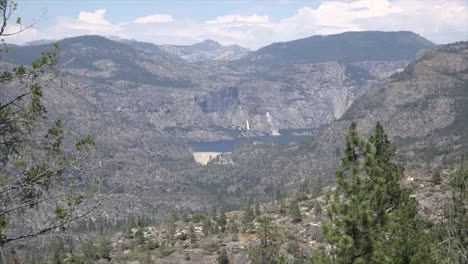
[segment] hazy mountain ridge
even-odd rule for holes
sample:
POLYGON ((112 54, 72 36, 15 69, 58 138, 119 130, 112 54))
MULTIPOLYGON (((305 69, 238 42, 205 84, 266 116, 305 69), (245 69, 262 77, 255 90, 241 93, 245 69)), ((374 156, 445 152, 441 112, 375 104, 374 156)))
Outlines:
POLYGON ((431 48, 435 46, 435 44, 420 36, 412 32, 405 31, 395 32, 367 31, 361 32, 347 32, 335 35, 319 36, 314 36, 302 39, 271 44, 247 55, 236 62, 237 64, 246 66, 250 64, 257 65, 262 65, 269 64, 276 66, 305 63, 316 63, 332 61, 337 61, 341 63, 350 63, 364 61, 391 61, 410 60, 419 50, 431 48))
MULTIPOLYGON (((296 182, 307 174, 303 172, 294 174, 308 165, 302 161, 296 164, 285 158, 296 153, 294 149, 288 149, 277 152, 274 147, 256 148, 249 145, 237 150, 233 157, 235 166, 243 164, 241 169, 221 166, 212 171, 197 167, 185 142, 191 140, 217 140, 241 136, 270 135, 277 131, 316 129, 341 117, 355 100, 389 75, 403 68, 409 63, 405 60, 379 61, 366 61, 343 63, 335 61, 315 63, 311 61, 274 68, 268 63, 262 66, 256 64, 253 68, 237 67, 235 63, 214 61, 206 65, 194 64, 163 51, 153 44, 116 42, 99 36, 85 36, 63 40, 61 55, 66 86, 46 90, 46 105, 53 116, 62 116, 67 128, 78 134, 92 134, 96 139, 98 148, 93 166, 106 177, 108 186, 124 185, 120 192, 113 195, 106 210, 106 216, 116 216, 142 212, 154 215, 162 215, 175 205, 180 209, 200 209, 211 203, 221 201, 217 196, 227 189, 240 195, 256 183, 258 189, 296 182), (257 71, 255 67, 271 68, 271 71, 257 71), (247 157, 242 156, 251 151, 247 157)), ((5 58, 10 62, 27 64, 42 51, 50 49, 51 45, 24 46, 13 46, 5 58)))
POLYGON ((181 58, 190 62, 200 62, 212 60, 217 61, 230 61, 238 59, 244 56, 250 52, 250 50, 237 45, 224 46, 217 42, 213 40, 205 40, 205 41, 188 46, 176 45, 161 45, 160 48, 166 52, 177 56, 181 58))

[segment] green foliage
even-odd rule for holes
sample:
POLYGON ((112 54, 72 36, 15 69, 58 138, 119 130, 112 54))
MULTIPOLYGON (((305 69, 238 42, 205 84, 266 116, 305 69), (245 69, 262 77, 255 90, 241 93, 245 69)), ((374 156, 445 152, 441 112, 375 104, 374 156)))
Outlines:
POLYGON ((110 256, 112 249, 110 240, 104 237, 102 237, 99 242, 98 246, 97 247, 97 253, 100 258, 109 259, 110 259, 110 256))
POLYGON ((210 234, 211 232, 212 224, 211 219, 207 218, 206 217, 203 221, 202 228, 202 233, 206 236, 210 234))
POLYGON ((361 138, 356 131, 356 123, 352 122, 346 137, 346 145, 340 168, 336 174, 337 188, 331 195, 331 203, 327 210, 328 218, 321 227, 326 241, 333 246, 331 257, 334 262, 339 263, 437 263, 434 254, 430 254, 434 247, 430 238, 426 236, 422 230, 421 225, 415 217, 416 213, 417 203, 415 199, 411 197, 411 190, 401 186, 400 182, 403 177, 403 169, 393 162, 395 151, 381 125, 377 124, 374 134, 367 140, 361 138))
POLYGON ((226 214, 223 212, 222 211, 217 219, 217 223, 220 228, 221 228, 221 232, 225 232, 226 227, 227 223, 227 221, 226 214))
POLYGON ((259 220, 260 225, 257 230, 257 234, 260 242, 260 244, 249 247, 247 251, 250 259, 254 264, 263 264, 270 263, 272 264, 279 263, 282 258, 280 254, 280 244, 277 226, 272 223, 272 219, 263 215, 259 220))
POLYGON ((165 257, 169 256, 177 250, 173 248, 163 247, 162 247, 160 251, 160 255, 161 257, 165 257))
POLYGON ((86 240, 81 243, 81 251, 84 257, 85 262, 88 263, 93 263, 97 256, 97 249, 92 240, 86 240))
POLYGON ((449 263, 468 263, 468 183, 468 161, 462 156, 459 167, 455 172, 450 175, 449 182, 451 196, 451 200, 444 214, 444 220, 440 228, 442 231, 440 235, 441 237, 444 255, 449 263))
POLYGON ((202 246, 203 250, 204 250, 209 253, 213 253, 218 251, 219 249, 219 244, 215 241, 210 241, 208 242, 202 246))
POLYGON ((302 221, 302 217, 301 212, 299 207, 298 202, 296 199, 292 199, 294 200, 291 200, 289 208, 289 213, 291 217, 293 223, 297 223, 302 221))
POLYGON ((199 223, 203 221, 206 217, 206 215, 205 214, 197 213, 193 215, 192 216, 192 222, 195 223, 199 223))
POLYGON ((249 205, 245 208, 244 213, 242 219, 242 228, 243 232, 253 228, 253 222, 255 219, 255 215, 254 211, 250 205, 249 205))
POLYGON ((170 213, 170 220, 168 221, 172 221, 174 223, 178 221, 179 220, 179 216, 176 210, 172 209, 170 213))
MULTIPOLYGON (((21 239, 33 237, 48 232, 86 215, 85 210, 79 210, 91 197, 94 191, 93 186, 82 186, 91 182, 79 169, 85 151, 89 151, 94 143, 93 139, 89 136, 79 140, 74 149, 70 148, 64 149, 64 142, 71 141, 64 138, 65 131, 63 123, 59 118, 51 124, 47 120, 47 113, 42 101, 45 87, 57 78, 59 69, 58 64, 59 45, 55 45, 53 50, 42 52, 39 58, 32 62, 31 67, 20 66, 5 68, 0 75, 0 92, 2 96, 0 100, 0 169, 1 173, 0 194, 0 244, 4 244, 21 239), (26 214, 42 203, 49 203, 51 210, 44 212, 48 222, 45 228, 39 228, 35 225, 12 216, 19 213, 26 214), (24 233, 14 232, 9 238, 5 234, 10 224, 17 226, 24 226, 24 233), (81 174, 82 179, 78 180, 77 174, 81 174)), ((2 36, 12 13, 16 8, 16 4, 8 0, 4 0, 0 6, 0 11, 5 15, 1 27, 0 37, 2 36)), ((15 21, 21 24, 21 17, 15 21)), ((6 49, 0 49, 0 52, 6 52, 6 49)), ((3 55, 2 61, 6 59, 3 55)))
POLYGON ((190 224, 188 234, 190 241, 192 244, 196 242, 197 240, 197 239, 194 226, 193 224, 190 224))
POLYGON ((234 234, 237 234, 239 232, 239 228, 237 223, 236 222, 231 220, 229 224, 229 231, 234 234))
POLYGON ((312 205, 314 209, 314 213, 316 218, 318 219, 322 214, 323 209, 321 204, 318 200, 314 199, 312 202, 312 205))
POLYGON ((322 177, 318 177, 315 182, 312 191, 312 198, 315 198, 321 195, 322 195, 323 191, 322 177))
POLYGON ((260 216, 261 214, 260 206, 258 201, 256 201, 255 204, 255 211, 254 209, 255 216, 260 216))
POLYGON ((440 167, 436 168, 432 171, 431 179, 434 184, 440 184, 442 181, 442 176, 441 178, 442 171, 440 167))
POLYGON ((290 241, 289 243, 288 241, 287 248, 287 252, 292 255, 294 256, 298 255, 300 251, 300 247, 298 243, 294 241, 290 241))
POLYGON ((189 214, 186 212, 184 212, 182 216, 182 220, 186 223, 190 222, 191 219, 190 218, 189 214))
POLYGON ((143 228, 139 227, 137 231, 135 233, 135 237, 137 240, 137 242, 139 245, 143 245, 145 242, 145 240, 143 228))
POLYGON ((148 241, 146 246, 148 250, 152 250, 156 249, 160 247, 160 245, 159 241, 151 240, 148 241))

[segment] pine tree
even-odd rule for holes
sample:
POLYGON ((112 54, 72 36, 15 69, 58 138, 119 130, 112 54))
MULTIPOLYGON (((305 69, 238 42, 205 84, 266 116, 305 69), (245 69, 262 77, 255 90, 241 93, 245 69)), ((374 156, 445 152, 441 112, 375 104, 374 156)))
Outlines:
POLYGON ((377 124, 375 131, 368 141, 360 137, 356 130, 356 123, 352 122, 347 136, 345 149, 340 168, 336 175, 337 188, 331 195, 331 204, 327 211, 329 219, 321 226, 326 240, 333 245, 332 260, 337 263, 420 263, 412 261, 425 261, 433 264, 433 254, 426 251, 432 247, 428 239, 421 230, 420 223, 415 219, 417 204, 414 198, 410 198, 411 190, 402 187, 400 182, 403 177, 403 169, 393 162, 395 151, 381 125, 377 124))
POLYGON ((255 204, 255 216, 260 216, 261 214, 260 205, 258 201, 256 201, 255 204))
POLYGON ((320 219, 319 218, 322 214, 323 209, 321 203, 317 200, 313 200, 313 205, 315 216, 316 219, 320 219))
POLYGON ((188 212, 184 212, 182 218, 183 221, 187 223, 191 221, 189 220, 191 220, 189 215, 188 212))
POLYGON ((443 230, 445 230, 445 234, 443 234, 445 251, 447 253, 447 257, 450 261, 450 263, 468 263, 468 184, 468 161, 462 156, 460 163, 460 167, 450 177, 449 183, 451 190, 451 201, 445 213, 445 217, 443 226, 443 230))
POLYGON ((265 216, 259 217, 259 223, 260 225, 257 231, 258 239, 259 237, 260 244, 248 248, 248 254, 251 261, 255 264, 270 264, 281 263, 278 261, 282 258, 280 254, 280 243, 276 225, 273 224, 271 218, 265 216))
POLYGON ((436 168, 432 171, 431 180, 434 184, 441 184, 442 180, 441 174, 442 174, 441 168, 439 167, 437 168, 436 168))
POLYGON ((314 184, 312 192, 312 198, 316 198, 322 194, 323 185, 322 182, 322 178, 318 176, 314 184))
POLYGON ((195 233, 195 229, 193 224, 190 224, 188 233, 190 240, 190 241, 192 244, 196 242, 197 238, 195 233))
POLYGON ((210 234, 211 232, 212 227, 211 226, 212 222, 211 224, 211 218, 208 218, 208 217, 203 220, 202 229, 202 233, 206 236, 210 234))
POLYGON ((298 201, 295 199, 293 199, 290 204, 289 211, 293 223, 297 223, 302 221, 302 217, 300 209, 298 205, 298 201))
POLYGON ((243 232, 248 231, 246 230, 252 229, 252 225, 255 218, 255 214, 253 210, 250 205, 244 210, 244 214, 242 220, 242 226, 243 232))
POLYGON ((226 215, 224 211, 222 211, 217 219, 217 223, 220 228, 221 228, 221 232, 225 232, 227 223, 227 220, 226 215))

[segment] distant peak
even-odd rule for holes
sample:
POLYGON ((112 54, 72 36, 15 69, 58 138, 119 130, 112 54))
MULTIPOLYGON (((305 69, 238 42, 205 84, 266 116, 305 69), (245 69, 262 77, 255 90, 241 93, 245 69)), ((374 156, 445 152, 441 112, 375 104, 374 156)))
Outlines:
POLYGON ((208 48, 221 48, 222 46, 219 42, 209 39, 208 39, 196 44, 193 45, 196 46, 208 48))

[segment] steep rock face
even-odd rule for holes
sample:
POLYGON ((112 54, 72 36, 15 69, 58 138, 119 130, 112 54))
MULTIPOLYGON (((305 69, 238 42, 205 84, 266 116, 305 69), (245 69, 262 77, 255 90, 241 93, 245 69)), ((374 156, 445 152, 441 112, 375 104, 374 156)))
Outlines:
MULTIPOLYGON (((235 63, 212 62, 205 64, 193 64, 165 51, 163 47, 148 43, 119 39, 115 41, 97 36, 85 36, 63 40, 61 56, 64 70, 71 80, 85 85, 94 91, 82 90, 92 102, 105 101, 105 112, 116 111, 129 120, 141 120, 145 124, 166 134, 190 140, 213 140, 244 135, 261 135, 303 129, 314 129, 341 117, 354 100, 367 91, 371 86, 408 64, 408 60, 376 61, 372 54, 360 61, 340 62, 351 56, 353 52, 346 53, 346 46, 333 42, 344 37, 352 48, 365 41, 365 47, 376 45, 388 39, 400 39, 392 47, 400 46, 403 51, 408 46, 422 48, 430 45, 408 33, 363 32, 326 37, 312 37, 313 42, 338 45, 344 49, 335 57, 326 58, 338 61, 317 62, 309 53, 314 53, 313 45, 308 48, 302 60, 290 55, 304 52, 296 42, 285 43, 282 53, 274 53, 275 56, 292 56, 286 65, 278 65, 264 61, 245 66, 235 63)), ((22 47, 13 46, 5 58, 8 62, 28 63, 43 50, 50 49, 50 45, 34 45, 22 47)), ((212 40, 189 46, 177 46, 180 52, 198 51, 208 52, 224 47, 212 40)), ((397 53, 398 58, 407 57, 408 51, 397 53)))
POLYGON ((359 132, 365 135, 371 133, 377 122, 381 122, 398 149, 398 160, 424 164, 428 161, 439 162, 458 159, 460 155, 468 152, 468 41, 442 46, 426 52, 401 72, 392 76, 390 80, 379 84, 357 99, 340 119, 321 129, 319 134, 312 139, 301 144, 284 147, 277 147, 261 144, 245 146, 230 155, 231 165, 225 167, 226 175, 221 179, 215 178, 213 173, 220 169, 220 165, 210 164, 200 173, 205 181, 221 184, 220 189, 227 188, 233 195, 241 190, 254 192, 273 190, 278 186, 290 186, 298 183, 305 179, 324 178, 325 182, 332 181, 339 162, 344 144, 344 137, 352 120, 357 121, 359 132))
POLYGON ((212 113, 216 112, 225 113, 228 111, 232 111, 236 110, 239 106, 240 102, 239 95, 239 89, 236 87, 228 87, 219 91, 210 93, 204 96, 196 96, 195 100, 202 110, 203 112, 208 113, 212 113))

